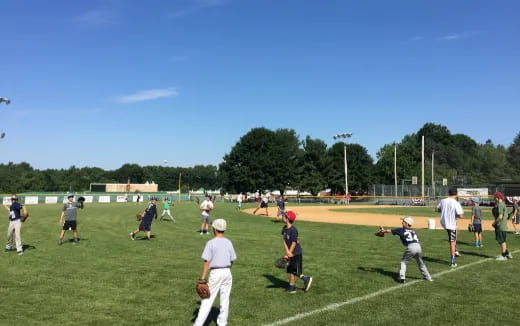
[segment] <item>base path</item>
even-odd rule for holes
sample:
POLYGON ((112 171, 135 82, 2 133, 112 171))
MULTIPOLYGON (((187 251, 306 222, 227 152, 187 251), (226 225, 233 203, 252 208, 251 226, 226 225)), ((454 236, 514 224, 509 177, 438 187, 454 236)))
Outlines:
MULTIPOLYGON (((364 225, 371 226, 400 227, 401 223, 400 219, 402 215, 364 213, 341 211, 335 211, 332 209, 351 209, 382 207, 381 205, 374 206, 366 205, 356 205, 339 207, 337 206, 302 206, 292 207, 286 206, 286 210, 292 210, 296 212, 298 220, 329 223, 342 224, 364 225)), ((415 222, 412 228, 428 228, 428 219, 434 219, 436 228, 442 228, 439 217, 412 216, 415 222)), ((470 219, 458 219, 458 225, 459 229, 465 229, 470 222, 470 219)), ((482 226, 484 230, 495 230, 491 225, 492 221, 488 220, 484 220, 482 226)), ((271 214, 268 218, 275 218, 276 214, 277 208, 270 208, 271 214)), ((251 214, 255 209, 247 209, 243 211, 251 214)))

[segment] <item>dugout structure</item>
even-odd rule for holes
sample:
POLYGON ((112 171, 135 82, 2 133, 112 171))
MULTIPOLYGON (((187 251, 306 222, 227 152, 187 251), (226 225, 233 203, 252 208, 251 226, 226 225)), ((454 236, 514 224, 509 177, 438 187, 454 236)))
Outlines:
POLYGON ((158 192, 158 184, 152 183, 148 183, 142 184, 134 184, 130 183, 124 184, 100 183, 90 183, 90 192, 118 192, 122 193, 141 192, 158 192))

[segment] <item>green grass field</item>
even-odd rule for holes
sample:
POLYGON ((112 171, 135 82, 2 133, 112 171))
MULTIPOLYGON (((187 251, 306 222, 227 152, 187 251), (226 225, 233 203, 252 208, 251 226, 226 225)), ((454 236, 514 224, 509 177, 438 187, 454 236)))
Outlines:
MULTIPOLYGON (((234 283, 231 298, 229 325, 269 325, 288 317, 311 311, 309 316, 289 324, 308 325, 438 325, 444 323, 460 325, 517 325, 516 278, 520 265, 519 259, 502 262, 489 259, 500 252, 491 232, 484 233, 484 249, 473 248, 472 234, 461 230, 459 250, 464 254, 458 259, 459 267, 452 271, 448 266, 449 255, 445 231, 418 230, 428 268, 435 279, 434 283, 419 281, 421 276, 414 262, 409 263, 407 278, 409 282, 403 286, 395 282, 403 247, 397 237, 376 238, 373 227, 297 222, 304 254, 304 271, 315 278, 309 293, 284 294, 288 278, 286 272, 274 268, 273 261, 283 253, 280 233, 282 225, 267 218, 239 213, 231 203, 217 203, 212 218, 223 217, 228 221, 227 236, 233 241, 238 257, 233 269, 234 283), (335 309, 319 312, 312 312, 333 304, 348 302, 335 309)), ((133 215, 145 207, 132 204, 91 204, 79 213, 80 244, 75 245, 70 242, 58 247, 56 241, 60 228, 58 224, 60 205, 29 206, 31 216, 23 226, 22 237, 26 250, 21 258, 14 252, 1 253, 0 290, 3 307, 0 311, 0 325, 190 325, 199 307, 199 299, 194 290, 202 265, 201 253, 205 243, 211 236, 199 236, 199 211, 195 203, 183 202, 172 208, 178 223, 155 221, 152 227, 154 239, 149 241, 130 240, 129 232, 137 226, 133 215)), ((520 237, 509 234, 508 239, 509 248, 514 252, 520 248, 520 237)), ((218 311, 217 306, 210 315, 209 325, 214 325, 218 311)), ((6 219, 0 240, 5 242, 6 219)), ((66 240, 73 235, 68 231, 66 240)))

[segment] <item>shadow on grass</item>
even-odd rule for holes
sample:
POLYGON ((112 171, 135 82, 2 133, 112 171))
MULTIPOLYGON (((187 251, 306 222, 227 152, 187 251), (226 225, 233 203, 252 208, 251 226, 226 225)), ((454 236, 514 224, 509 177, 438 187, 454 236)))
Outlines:
POLYGON ((36 247, 32 245, 27 244, 23 244, 22 249, 23 247, 23 251, 29 250, 33 250, 37 248, 36 247))
MULTIPOLYGON (((136 239, 141 240, 147 240, 149 239, 145 236, 147 235, 145 235, 139 238, 136 237, 136 239)), ((151 235, 150 238, 153 239, 157 237, 155 235, 151 235)))
POLYGON ((429 262, 442 264, 444 265, 452 263, 450 261, 437 258, 427 257, 428 256, 424 256, 422 257, 424 261, 429 262))
MULTIPOLYGON (((215 324, 217 323, 217 319, 220 312, 220 311, 218 308, 214 307, 212 307, 208 315, 204 324, 202 325, 206 326, 213 322, 215 324)), ((193 313, 193 316, 191 322, 194 323, 200 309, 200 306, 199 309, 195 309, 193 313)), ((201 301, 199 301, 199 306, 201 301)))
POLYGON ((289 282, 278 278, 272 275, 268 274, 263 274, 264 277, 269 280, 272 284, 265 287, 268 288, 286 288, 289 286, 289 282))
POLYGON ((472 245, 472 244, 468 242, 462 241, 457 240, 457 244, 468 245, 472 245))
POLYGON ((399 273, 394 271, 388 271, 381 268, 367 267, 360 266, 358 269, 365 272, 371 272, 378 273, 385 276, 389 277, 397 281, 399 280, 399 273))
POLYGON ((461 249, 460 253, 464 255, 473 256, 475 256, 485 258, 493 258, 497 256, 492 256, 477 252, 462 251, 461 249))

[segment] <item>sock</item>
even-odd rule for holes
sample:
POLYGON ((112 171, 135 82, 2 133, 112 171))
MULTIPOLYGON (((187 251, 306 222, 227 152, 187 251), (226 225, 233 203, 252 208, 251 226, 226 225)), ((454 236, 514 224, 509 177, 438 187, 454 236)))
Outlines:
POLYGON ((502 256, 506 257, 506 255, 507 257, 509 253, 507 249, 503 254, 502 252, 502 256))
POLYGON ((451 255, 451 264, 455 264, 456 262, 456 256, 455 255, 451 255))
POLYGON ((479 245, 479 241, 475 241, 475 246, 478 247, 479 245))
POLYGON ((309 277, 302 274, 298 277, 301 279, 306 282, 306 280, 307 282, 309 278, 307 278, 309 277))

